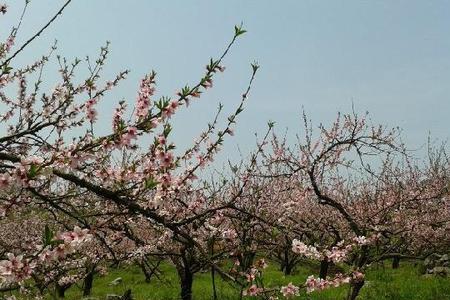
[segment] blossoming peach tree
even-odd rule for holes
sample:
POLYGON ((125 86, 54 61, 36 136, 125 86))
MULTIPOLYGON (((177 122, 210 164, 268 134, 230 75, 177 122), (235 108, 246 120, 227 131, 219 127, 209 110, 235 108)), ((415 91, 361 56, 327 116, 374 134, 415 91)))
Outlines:
MULTIPOLYGON (((101 101, 127 78, 129 70, 121 71, 113 78, 103 79, 102 72, 109 53, 109 43, 101 48, 98 58, 70 61, 56 54, 61 80, 48 91, 44 91, 45 66, 54 58, 56 46, 51 47, 48 53, 27 66, 16 66, 16 58, 53 23, 69 4, 68 0, 48 22, 20 46, 14 44, 29 3, 25 2, 24 10, 17 25, 0 45, 0 210, 0 293, 11 295, 19 292, 35 299, 54 292, 60 296, 76 282, 83 281, 85 296, 89 295, 96 274, 105 272, 109 266, 136 262, 150 281, 162 260, 174 264, 180 283, 180 297, 185 300, 192 299, 192 288, 195 272, 210 269, 213 295, 216 300, 215 276, 219 276, 237 288, 241 296, 274 299, 282 295, 287 297, 350 283, 349 299, 355 299, 364 284, 364 267, 384 259, 425 256, 430 248, 422 240, 433 241, 435 251, 446 250, 449 215, 447 183, 449 167, 441 154, 431 159, 429 168, 419 167, 406 158, 400 166, 393 153, 405 153, 397 141, 397 132, 368 126, 365 119, 350 115, 338 120, 330 129, 322 128, 316 140, 307 125, 305 142, 293 150, 275 137, 270 141, 273 123, 247 162, 231 167, 231 173, 206 181, 199 175, 212 161, 226 138, 232 135, 238 117, 243 110, 259 66, 252 63, 249 82, 235 110, 223 125, 219 121, 222 105, 207 127, 187 149, 179 149, 171 139, 173 116, 211 88, 217 74, 224 71, 223 61, 236 41, 246 30, 236 25, 233 37, 220 57, 210 60, 203 75, 197 83, 183 87, 173 95, 156 97, 156 72, 151 72, 140 79, 134 103, 122 101, 117 104, 111 117, 105 116, 101 101), (264 285, 263 275, 268 259, 278 258, 285 272, 290 273, 302 258, 321 261, 319 277, 311 276, 303 283, 272 287, 264 285), (381 156, 381 172, 376 172, 366 159, 372 156, 381 156), (346 269, 329 277, 329 264, 348 264, 346 269), (344 171, 355 170, 355 161, 360 163, 356 176, 343 177, 344 171), (108 134, 99 134, 99 127, 106 128, 104 118, 109 129, 108 134), (88 74, 80 80, 80 72, 85 66, 88 74), (354 157, 347 156, 351 149, 356 151, 354 157)), ((0 14, 7 14, 7 5, 0 5, 0 14)))
MULTIPOLYGON (((260 199, 269 198, 275 203, 269 213, 264 215, 263 220, 279 230, 277 236, 284 238, 297 235, 298 239, 292 239, 292 252, 304 257, 321 261, 319 278, 310 276, 304 284, 309 292, 350 282, 349 299, 355 299, 364 285, 364 271, 369 265, 388 259, 422 259, 434 252, 445 252, 450 240, 441 234, 448 229, 450 219, 448 198, 449 166, 445 149, 430 149, 429 161, 425 163, 411 157, 400 142, 398 131, 370 125, 368 118, 353 114, 338 117, 330 129, 320 125, 318 134, 315 135, 305 116, 305 137, 294 150, 288 146, 285 140, 274 137, 271 142, 272 149, 265 152, 260 168, 252 176, 259 178, 259 183, 268 178, 270 183, 261 193, 260 199), (334 278, 327 276, 329 264, 349 264, 349 274, 336 274, 334 278)), ((298 295, 299 287, 291 284, 282 288, 284 296, 298 295)), ((259 289, 256 285, 251 293, 259 289)))
MULTIPOLYGON (((112 115, 110 134, 100 135, 96 134, 102 98, 124 80, 129 71, 122 71, 114 78, 102 82, 101 73, 109 52, 109 44, 102 48, 96 62, 86 59, 88 76, 80 81, 76 81, 76 73, 85 64, 76 58, 72 63, 57 55, 61 81, 49 92, 41 92, 45 64, 51 59, 56 47, 52 47, 49 54, 24 67, 14 66, 15 58, 59 16, 71 1, 69 0, 48 23, 15 51, 14 42, 29 1, 25 6, 20 22, 1 46, 0 99, 2 103, 0 149, 2 197, 0 207, 2 221, 12 226, 26 220, 30 211, 34 212, 41 225, 34 228, 42 235, 40 240, 34 233, 32 246, 10 245, 1 252, 0 274, 2 291, 18 289, 25 293, 37 293, 32 288, 41 288, 36 274, 53 274, 45 270, 52 267, 62 269, 58 265, 87 254, 82 249, 86 243, 94 239, 109 253, 107 257, 117 258, 117 252, 125 252, 124 257, 133 257, 137 254, 157 252, 182 258, 179 266, 183 300, 191 298, 192 277, 184 276, 187 271, 192 272, 183 260, 184 248, 197 250, 202 265, 208 264, 224 274, 214 263, 193 231, 201 227, 206 218, 227 207, 227 204, 207 205, 208 196, 195 184, 197 172, 211 161, 227 135, 231 135, 237 117, 242 111, 258 68, 257 64, 252 64, 251 78, 239 105, 220 131, 215 120, 191 147, 177 156, 174 143, 170 142, 171 118, 178 110, 198 98, 213 85, 213 79, 218 72, 224 71, 223 60, 238 37, 245 33, 241 26, 236 26, 233 38, 219 58, 209 60, 204 75, 194 86, 185 86, 174 95, 154 99, 156 72, 151 72, 141 80, 133 110, 128 112, 129 103, 120 102, 112 115), (17 84, 17 91, 9 87, 17 84), (137 226, 148 229, 138 231, 137 226)), ((78 278, 73 267, 60 284, 68 282, 67 276, 78 278)), ((4 4, 0 9, 4 15, 8 10, 4 4)), ((24 236, 33 235, 32 231, 24 232, 24 236)), ((62 274, 45 281, 50 282, 62 274)))

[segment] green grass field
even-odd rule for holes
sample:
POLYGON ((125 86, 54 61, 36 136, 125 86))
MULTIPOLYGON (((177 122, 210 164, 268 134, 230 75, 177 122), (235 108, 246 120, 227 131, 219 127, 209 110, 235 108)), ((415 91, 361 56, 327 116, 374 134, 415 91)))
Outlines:
MULTIPOLYGON (((450 278, 428 277, 419 275, 418 268, 408 263, 402 263, 401 267, 395 270, 382 266, 372 267, 366 274, 366 284, 361 292, 360 299, 371 300, 382 300, 386 299, 401 300, 450 300, 450 278)), ((164 283, 154 278, 151 283, 146 283, 140 269, 133 267, 128 267, 110 271, 108 275, 103 277, 96 277, 92 294, 90 299, 104 300, 107 294, 120 294, 128 289, 132 290, 134 299, 178 299, 179 290, 177 277, 174 268, 168 264, 162 265, 164 283), (112 286, 108 283, 120 276, 124 281, 116 286, 112 286)), ((304 281, 309 274, 317 274, 316 266, 301 267, 291 276, 285 276, 277 270, 276 265, 272 264, 264 274, 264 281, 267 286, 286 284, 292 281, 295 285, 304 281)), ((200 300, 213 299, 209 273, 197 273, 194 282, 194 300, 200 300)), ((295 299, 316 299, 329 300, 344 299, 348 290, 348 286, 343 286, 339 288, 308 294, 303 293, 295 299)), ((238 299, 238 292, 226 282, 217 279, 218 299, 238 299)), ((66 293, 66 300, 82 300, 81 285, 70 288, 66 293)))

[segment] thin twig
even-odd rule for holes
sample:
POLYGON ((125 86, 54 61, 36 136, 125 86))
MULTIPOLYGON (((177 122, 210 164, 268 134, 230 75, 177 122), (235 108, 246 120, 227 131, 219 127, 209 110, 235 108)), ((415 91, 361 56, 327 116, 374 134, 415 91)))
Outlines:
POLYGON ((44 26, 36 33, 30 38, 11 56, 3 62, 0 66, 0 67, 4 67, 6 65, 13 59, 21 52, 35 39, 56 20, 59 15, 61 15, 64 10, 72 0, 67 0, 66 2, 54 16, 49 20, 45 26, 44 26))

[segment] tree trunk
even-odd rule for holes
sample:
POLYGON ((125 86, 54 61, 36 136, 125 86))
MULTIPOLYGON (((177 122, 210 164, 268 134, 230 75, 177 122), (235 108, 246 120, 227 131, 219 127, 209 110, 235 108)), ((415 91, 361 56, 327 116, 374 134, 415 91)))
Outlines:
POLYGON ((398 257, 394 257, 392 263, 392 268, 395 269, 399 268, 400 264, 400 258, 398 257))
POLYGON ((284 258, 280 263, 280 270, 279 268, 280 272, 284 272, 285 268, 285 263, 284 258))
POLYGON ((254 262, 254 259, 256 255, 256 253, 252 251, 245 251, 242 255, 240 261, 241 270, 244 272, 245 272, 249 269, 250 269, 254 262))
MULTIPOLYGON (((361 289, 364 285, 365 283, 364 279, 362 279, 357 281, 353 281, 351 284, 351 289, 349 294, 348 297, 349 300, 355 300, 358 296, 361 289)), ((368 255, 368 246, 364 244, 361 248, 361 256, 359 257, 357 265, 358 269, 360 269, 366 264, 368 255)))
POLYGON ((149 271, 148 271, 144 262, 140 262, 142 263, 139 263, 139 265, 145 277, 145 282, 148 283, 151 281, 151 275, 149 271))
POLYGON ((285 267, 284 271, 284 275, 291 275, 294 268, 293 264, 287 264, 285 267))
POLYGON ((55 289, 56 287, 57 296, 60 298, 64 298, 65 296, 65 291, 71 286, 69 285, 62 285, 64 286, 57 284, 56 285, 55 289))
POLYGON ((215 270, 213 266, 211 268, 211 278, 212 282, 213 296, 213 300, 217 300, 218 299, 217 297, 217 293, 215 279, 215 270))
POLYGON ((284 273, 285 275, 289 275, 291 270, 290 271, 289 260, 289 250, 291 249, 286 249, 285 247, 284 252, 284 264, 283 262, 284 269, 284 273))
POLYGON ((355 300, 359 294, 359 293, 361 289, 364 285, 364 280, 360 280, 362 281, 359 281, 352 283, 351 288, 351 292, 348 298, 348 300, 355 300))
POLYGON ((190 268, 182 268, 178 269, 178 271, 179 276, 180 280, 181 290, 181 299, 184 300, 192 300, 192 293, 193 277, 193 273, 188 269, 190 268))
POLYGON ((94 276, 94 270, 91 270, 84 279, 83 290, 83 297, 90 296, 93 284, 94 276))
POLYGON ((329 265, 329 261, 326 259, 324 259, 321 261, 320 268, 319 278, 323 279, 327 279, 326 278, 328 274, 329 265))
MULTIPOLYGON (((211 278, 213 294, 213 300, 217 300, 217 294, 215 278, 215 270, 214 266, 211 266, 211 278)), ((212 258, 214 255, 214 245, 215 239, 213 238, 211 242, 210 249, 210 254, 212 258)))
POLYGON ((181 296, 180 294, 182 300, 192 300, 192 287, 194 278, 194 274, 202 269, 196 264, 194 248, 182 248, 179 256, 172 256, 171 258, 176 268, 180 283, 180 288, 181 296))

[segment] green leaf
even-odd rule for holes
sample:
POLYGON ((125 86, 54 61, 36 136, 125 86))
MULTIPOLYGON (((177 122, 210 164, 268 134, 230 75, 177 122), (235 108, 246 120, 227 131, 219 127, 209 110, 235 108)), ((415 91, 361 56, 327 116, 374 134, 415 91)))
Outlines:
POLYGON ((159 183, 152 178, 150 178, 146 180, 145 184, 145 188, 150 189, 154 189, 158 184, 159 183))
POLYGON ((254 73, 260 68, 259 64, 256 62, 252 63, 251 65, 254 73))
POLYGON ((65 242, 62 240, 58 239, 54 239, 49 243, 53 246, 59 246, 57 245, 62 244, 65 242))
POLYGON ((43 241, 45 246, 53 244, 52 243, 52 242, 54 235, 52 231, 50 229, 48 225, 45 225, 43 241))
POLYGON ((10 72, 13 68, 8 65, 9 64, 5 64, 3 67, 2 73, 5 74, 9 74, 10 72))
POLYGON ((168 136, 172 130, 172 128, 170 124, 166 124, 164 127, 163 135, 166 137, 168 137, 168 136))
POLYGON ((272 237, 274 237, 278 236, 280 232, 277 228, 273 228, 272 231, 272 237))
POLYGON ((30 168, 28 172, 28 176, 29 178, 33 178, 37 175, 38 171, 38 166, 33 164, 30 167, 30 168))
POLYGON ((242 29, 242 25, 241 23, 238 27, 236 24, 235 29, 235 37, 237 37, 247 32, 246 30, 242 29))
POLYGON ((93 87, 94 85, 94 81, 89 79, 88 78, 85 82, 85 84, 89 87, 93 87))

